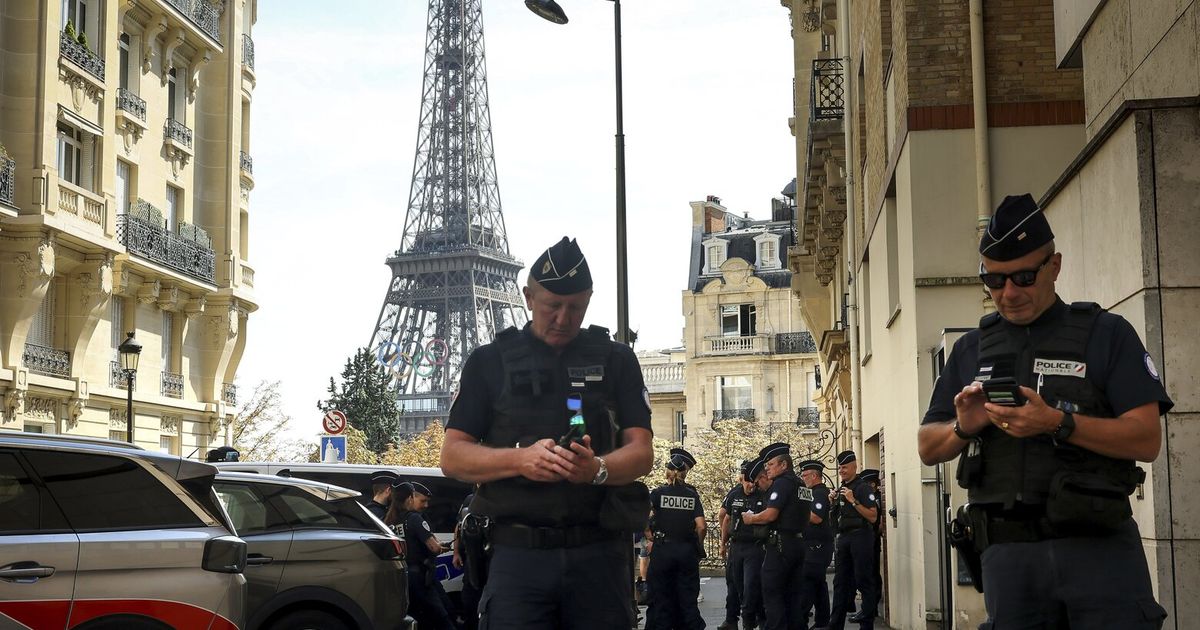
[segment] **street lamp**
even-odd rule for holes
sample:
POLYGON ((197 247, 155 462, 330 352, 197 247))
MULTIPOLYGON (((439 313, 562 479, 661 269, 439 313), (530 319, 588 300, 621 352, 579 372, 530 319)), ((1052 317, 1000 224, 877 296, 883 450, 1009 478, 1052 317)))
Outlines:
POLYGON ((134 334, 132 330, 118 348, 121 368, 127 378, 127 438, 130 443, 134 443, 133 386, 142 347, 134 338, 134 334))
MULTIPOLYGON (((629 330, 626 213, 626 194, 625 153, 623 123, 622 53, 621 36, 621 10, 620 0, 611 0, 614 6, 616 128, 616 231, 617 263, 617 320, 616 341, 630 345, 634 340, 629 330)), ((525 0, 525 4, 531 11, 549 21, 559 24, 566 24, 569 18, 555 0, 525 0)))

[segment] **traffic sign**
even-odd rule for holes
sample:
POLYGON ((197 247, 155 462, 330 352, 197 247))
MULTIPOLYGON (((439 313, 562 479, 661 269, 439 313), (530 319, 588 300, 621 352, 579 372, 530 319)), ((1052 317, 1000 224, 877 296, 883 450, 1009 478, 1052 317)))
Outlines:
POLYGON ((332 435, 337 435, 342 433, 346 428, 348 420, 344 412, 337 410, 330 410, 324 416, 322 421, 325 432, 332 435))
POLYGON ((320 436, 320 445, 321 459, 322 463, 344 463, 346 460, 346 436, 320 436))

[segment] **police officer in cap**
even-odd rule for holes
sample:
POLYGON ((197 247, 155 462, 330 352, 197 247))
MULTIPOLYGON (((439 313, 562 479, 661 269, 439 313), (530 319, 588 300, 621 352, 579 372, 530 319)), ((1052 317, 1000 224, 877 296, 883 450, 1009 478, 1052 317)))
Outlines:
POLYGON ((1172 408, 1154 363, 1130 323, 1092 303, 1064 304, 1054 287, 1064 263, 1046 217, 1030 195, 1007 196, 995 212, 980 242, 980 277, 997 309, 957 341, 937 383, 917 438, 921 460, 928 466, 960 457, 959 482, 967 488, 975 551, 983 553, 982 584, 989 626, 1158 629, 1167 614, 1155 601, 1143 545, 1128 499, 1145 475, 1134 463, 1155 461, 1161 446, 1160 416, 1172 408))
POLYGON ((366 509, 381 520, 385 518, 392 500, 393 487, 401 483, 400 478, 394 473, 390 471, 377 471, 371 475, 372 500, 366 505, 366 509))
POLYGON ((742 518, 746 525, 770 525, 770 531, 762 569, 763 595, 766 606, 766 630, 792 630, 806 628, 807 618, 800 609, 800 591, 805 555, 803 532, 808 523, 814 501, 812 492, 794 474, 789 444, 780 442, 769 445, 760 451, 759 458, 764 461, 766 471, 772 482, 767 494, 766 507, 760 512, 744 512, 742 518))
MULTIPOLYGON (((879 469, 863 469, 858 476, 869 485, 876 497, 876 517, 873 527, 875 536, 874 541, 874 563, 871 575, 875 580, 876 610, 878 615, 878 606, 881 601, 883 584, 881 561, 882 538, 884 531, 884 516, 886 509, 880 488, 879 469)), ((863 613, 861 611, 849 617, 850 622, 861 622, 863 613)))
POLYGON ((854 607, 855 590, 862 593, 860 629, 867 630, 873 629, 878 599, 875 593, 876 580, 872 575, 874 564, 874 523, 877 517, 876 496, 870 486, 857 475, 857 460, 854 451, 847 450, 837 454, 838 473, 842 483, 833 496, 838 531, 835 546, 835 572, 833 601, 829 626, 830 630, 843 630, 847 613, 854 607))
POLYGON ((743 628, 751 628, 757 625, 757 614, 761 604, 761 571, 767 527, 745 525, 741 519, 741 514, 746 511, 761 512, 765 507, 765 494, 756 487, 752 473, 754 461, 746 460, 741 463, 739 484, 727 493, 718 516, 721 523, 721 553, 726 559, 726 581, 727 585, 726 616, 718 630, 737 628, 738 618, 743 619, 743 628))
POLYGON ((422 512, 427 508, 432 492, 420 482, 402 482, 395 487, 385 522, 405 539, 407 549, 406 560, 409 592, 410 613, 418 623, 418 628, 432 628, 436 630, 455 630, 448 611, 452 608, 436 574, 436 558, 443 551, 443 547, 432 532, 422 512))
POLYGON ((699 562, 703 549, 702 543, 706 533, 706 522, 699 492, 685 482, 687 473, 696 463, 694 457, 683 448, 671 448, 666 467, 667 483, 650 492, 651 517, 654 539, 647 580, 651 603, 647 609, 646 630, 699 630, 705 627, 697 602, 699 591, 699 562))
POLYGON ((830 491, 824 482, 824 466, 819 460, 807 460, 798 464, 801 480, 813 493, 813 503, 808 524, 804 530, 805 560, 802 575, 800 617, 807 620, 809 611, 815 609, 814 622, 816 627, 825 627, 829 624, 830 604, 826 572, 832 560, 834 551, 834 538, 830 520, 830 491))
POLYGON ((239 461, 240 455, 239 451, 233 447, 229 446, 222 446, 209 450, 206 455, 206 462, 210 463, 223 462, 235 462, 239 461))
POLYGON ((492 550, 487 581, 480 603, 480 627, 490 630, 603 629, 632 627, 632 584, 628 573, 631 532, 644 528, 649 509, 648 491, 636 480, 649 473, 653 463, 649 400, 636 357, 629 347, 613 342, 602 327, 580 328, 592 295, 592 281, 586 260, 575 241, 565 238, 541 254, 530 269, 524 294, 532 319, 523 329, 510 328, 498 334, 494 342, 477 348, 463 364, 458 395, 450 411, 440 465, 447 476, 480 484, 470 511, 490 519, 489 538, 492 550), (578 395, 587 435, 576 441, 567 436, 574 411, 567 406, 578 395))

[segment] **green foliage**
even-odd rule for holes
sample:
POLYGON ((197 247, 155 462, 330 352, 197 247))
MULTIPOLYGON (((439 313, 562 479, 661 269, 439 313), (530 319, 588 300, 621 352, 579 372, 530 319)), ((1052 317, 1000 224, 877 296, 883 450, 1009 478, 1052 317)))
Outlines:
POLYGON ((70 39, 75 40, 77 36, 76 30, 72 20, 68 19, 65 26, 64 30, 64 34, 70 39))
POLYGON ((253 393, 237 410, 231 426, 232 444, 239 452, 242 461, 266 461, 295 462, 304 461, 310 445, 306 440, 285 439, 283 432, 292 419, 282 412, 281 402, 280 383, 263 381, 256 385, 253 393))
POLYGON ((398 445, 389 445, 388 450, 381 455, 379 463, 391 466, 440 467, 440 457, 445 433, 441 423, 434 421, 423 432, 403 441, 398 445))
MULTIPOLYGON (((387 451, 389 446, 395 444, 400 422, 400 412, 396 404, 390 377, 385 367, 377 362, 373 353, 368 348, 362 348, 351 358, 347 360, 341 375, 341 385, 337 385, 332 377, 328 390, 329 398, 317 404, 320 411, 340 410, 348 416, 350 426, 362 432, 366 449, 377 457, 387 451)), ((353 449, 348 445, 349 456, 353 454, 353 449)))
POLYGON ((89 41, 86 32, 79 32, 77 40, 80 45, 86 49, 90 51, 89 41))

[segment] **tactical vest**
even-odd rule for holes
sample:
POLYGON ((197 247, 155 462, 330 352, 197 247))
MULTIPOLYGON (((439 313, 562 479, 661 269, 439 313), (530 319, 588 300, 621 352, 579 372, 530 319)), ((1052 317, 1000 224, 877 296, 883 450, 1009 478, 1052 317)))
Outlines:
MULTIPOLYGON (((510 327, 497 336, 494 343, 500 354, 503 377, 493 408, 490 426, 482 441, 486 445, 500 448, 526 446, 544 438, 559 439, 567 432, 571 413, 566 404, 568 394, 580 394, 583 404, 582 411, 593 451, 599 456, 613 451, 617 439, 616 396, 610 362, 613 346, 605 329, 594 326, 583 330, 559 357, 527 337, 522 331, 510 327)), ((472 513, 490 517, 501 523, 517 523, 536 526, 597 525, 606 487, 583 484, 537 482, 519 476, 482 484, 471 506, 472 513)))
MULTIPOLYGON (((850 500, 842 495, 839 488, 836 501, 838 516, 838 531, 843 532, 855 530, 865 527, 870 524, 864 516, 858 512, 855 506, 851 505, 850 500)), ((866 483, 858 476, 841 486, 850 488, 853 495, 858 496, 861 485, 866 483)))
MULTIPOLYGON (((804 530, 805 539, 818 541, 831 540, 833 536, 832 529, 829 516, 833 510, 827 510, 825 519, 820 523, 813 523, 810 521, 806 526, 804 530)), ((823 484, 819 484, 811 488, 814 499, 814 503, 828 504, 829 488, 823 484)))
POLYGON ((731 526, 730 539, 735 542, 751 542, 765 540, 768 534, 768 527, 764 525, 748 525, 742 521, 741 515, 747 511, 759 512, 762 507, 762 499, 761 492, 756 491, 747 496, 740 487, 735 490, 743 495, 731 501, 731 509, 729 515, 731 526))
POLYGON ((813 498, 813 494, 790 469, 783 475, 790 478, 795 486, 791 496, 781 510, 778 516, 772 524, 772 528, 778 531, 786 533, 801 533, 809 523, 809 519, 813 498))
POLYGON ((676 540, 694 537, 696 531, 694 514, 700 500, 697 492, 689 486, 667 484, 659 488, 653 496, 654 530, 656 534, 676 540))
MULTIPOLYGON (((1034 345, 1025 327, 1004 325, 998 313, 989 314, 980 320, 979 366, 981 374, 996 375, 997 367, 1013 376, 1019 384, 1037 390, 1048 405, 1063 411, 1110 419, 1114 413, 1104 393, 1086 372, 1086 348, 1096 321, 1103 311, 1096 303, 1076 302, 1067 308, 1061 320, 1034 345)), ((1110 458, 1067 443, 1057 444, 1049 434, 1017 439, 991 424, 978 435, 982 471, 977 483, 968 486, 970 503, 974 505, 1001 504, 1008 510, 1017 504, 1041 505, 1046 503, 1052 477, 1062 470, 1100 474, 1132 491, 1139 481, 1140 471, 1132 461, 1110 458)))

